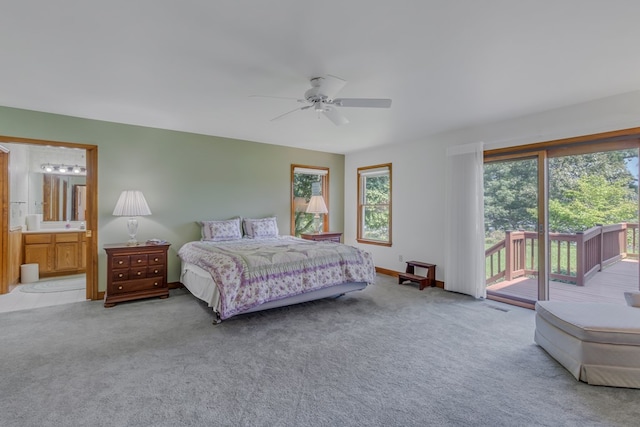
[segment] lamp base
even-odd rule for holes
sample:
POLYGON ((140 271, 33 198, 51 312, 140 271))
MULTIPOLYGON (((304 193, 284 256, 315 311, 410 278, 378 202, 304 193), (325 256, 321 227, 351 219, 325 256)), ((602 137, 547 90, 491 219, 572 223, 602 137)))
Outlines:
POLYGON ((135 237, 137 233, 138 226, 138 222, 136 218, 132 217, 128 219, 127 223, 128 233, 130 238, 127 242, 127 246, 137 246, 138 242, 135 237))
POLYGON ((316 213, 314 216, 314 232, 315 234, 319 234, 319 230, 320 220, 319 214, 316 213))

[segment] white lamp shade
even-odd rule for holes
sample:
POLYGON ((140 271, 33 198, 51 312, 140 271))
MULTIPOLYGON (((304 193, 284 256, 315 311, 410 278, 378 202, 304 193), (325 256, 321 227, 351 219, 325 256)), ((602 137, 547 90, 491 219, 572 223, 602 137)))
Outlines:
POLYGON ((133 190, 124 190, 121 194, 116 204, 113 214, 115 216, 127 216, 131 217, 140 216, 151 215, 150 209, 141 191, 133 190))
POLYGON ((322 196, 312 196, 307 207, 306 213, 321 214, 325 214, 329 212, 322 196))

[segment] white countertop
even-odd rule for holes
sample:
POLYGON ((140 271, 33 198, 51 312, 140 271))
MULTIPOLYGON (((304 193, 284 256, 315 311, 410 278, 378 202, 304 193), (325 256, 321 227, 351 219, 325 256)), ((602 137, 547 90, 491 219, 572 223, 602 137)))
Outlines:
POLYGON ((42 228, 39 230, 23 230, 23 234, 27 234, 48 233, 55 233, 76 232, 83 232, 87 231, 82 229, 76 228, 42 228))

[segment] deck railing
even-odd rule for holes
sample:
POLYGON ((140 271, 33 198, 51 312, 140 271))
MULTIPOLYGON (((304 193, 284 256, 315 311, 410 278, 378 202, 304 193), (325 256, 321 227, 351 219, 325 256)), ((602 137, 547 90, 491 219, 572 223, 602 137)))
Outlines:
MULTIPOLYGON (((574 283, 579 286, 584 285, 587 280, 607 265, 627 257, 638 258, 639 228, 637 223, 621 223, 617 224, 595 226, 583 232, 573 234, 565 233, 549 233, 550 253, 550 279, 574 283)), ((527 231, 506 231, 505 239, 485 250, 487 285, 503 279, 508 281, 524 276, 537 276, 537 253, 538 233, 527 231)))

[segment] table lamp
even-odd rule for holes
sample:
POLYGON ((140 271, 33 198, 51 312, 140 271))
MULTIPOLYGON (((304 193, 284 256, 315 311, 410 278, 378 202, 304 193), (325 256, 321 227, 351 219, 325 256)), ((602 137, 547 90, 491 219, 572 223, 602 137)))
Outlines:
POLYGON ((310 200, 305 213, 314 213, 314 225, 315 233, 319 233, 319 221, 320 219, 319 214, 324 214, 328 213, 326 205, 322 196, 318 195, 313 195, 310 200))
POLYGON ((113 214, 115 216, 128 216, 129 218, 127 222, 128 233, 130 238, 126 245, 133 246, 138 245, 138 243, 135 237, 137 232, 138 226, 137 216, 151 215, 150 209, 141 191, 133 190, 124 190, 121 194, 116 204, 113 214))

